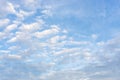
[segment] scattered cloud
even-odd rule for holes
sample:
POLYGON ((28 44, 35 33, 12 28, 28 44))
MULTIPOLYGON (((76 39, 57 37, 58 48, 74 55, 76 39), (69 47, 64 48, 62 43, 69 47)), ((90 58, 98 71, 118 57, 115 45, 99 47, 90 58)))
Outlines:
MULTIPOLYGON (((76 7, 80 5, 74 3, 78 3, 77 2, 77 0, 74 1, 72 0, 68 2, 63 0, 59 1, 51 0, 50 1, 46 0, 47 1, 39 0, 24 0, 16 1, 4 0, 6 1, 1 1, 0 6, 0 19, 0 70, 0 74, 1 80, 42 80, 85 80, 118 80, 120 79, 119 75, 120 73, 119 69, 120 65, 119 63, 120 59, 119 52, 120 54, 120 39, 119 35, 115 36, 108 37, 104 40, 99 33, 93 31, 94 33, 89 32, 81 34, 76 34, 79 29, 79 25, 75 26, 76 31, 74 32, 70 32, 66 27, 66 22, 63 21, 59 23, 60 19, 58 20, 57 18, 61 17, 64 19, 67 19, 63 17, 65 16, 78 15, 82 16, 85 18, 84 16, 90 17, 89 21, 92 18, 89 16, 96 16, 99 14, 93 15, 93 14, 97 12, 98 14, 97 8, 93 8, 92 3, 88 3, 88 6, 86 6, 86 1, 81 2, 81 6, 79 11, 78 7, 76 7), (90 5, 92 8, 91 12, 89 9, 90 5), (71 7, 73 7, 73 4, 77 6, 74 6, 71 10, 71 7), (56 21, 53 20, 54 17, 56 21), (79 37, 81 35, 84 37, 79 37), (90 14, 87 13, 90 12, 90 14), (88 34, 87 36, 85 35, 88 34)), ((70 18, 69 24, 74 22, 73 16, 72 19, 70 18)), ((103 9, 103 7, 96 6, 101 9, 100 10, 100 14, 103 9)), ((82 24, 82 21, 79 23, 82 24)), ((71 27, 67 28, 71 29, 71 27)), ((82 32, 82 28, 80 31, 82 32)), ((68 23, 67 24, 69 27, 68 23)))

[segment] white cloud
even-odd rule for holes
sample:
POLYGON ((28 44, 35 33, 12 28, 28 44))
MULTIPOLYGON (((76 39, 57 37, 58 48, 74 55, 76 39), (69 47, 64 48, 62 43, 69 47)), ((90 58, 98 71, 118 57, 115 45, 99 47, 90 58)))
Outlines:
POLYGON ((41 0, 22 0, 22 3, 24 4, 22 4, 26 9, 31 10, 35 10, 39 7, 41 7, 41 0))
POLYGON ((7 58, 12 59, 20 59, 23 58, 19 55, 12 55, 14 54, 10 55, 10 53, 7 57, 7 58))
POLYGON ((0 53, 7 54, 11 53, 10 52, 9 50, 0 50, 0 53))
POLYGON ((101 41, 102 42, 98 42, 97 45, 100 46, 104 46, 105 44, 105 42, 101 41))
POLYGON ((0 19, 0 28, 3 27, 4 27, 9 24, 10 20, 8 19, 0 19))
POLYGON ((85 76, 86 74, 84 72, 77 70, 79 71, 75 70, 65 70, 61 71, 52 71, 49 73, 40 77, 40 79, 47 80, 47 79, 52 80, 90 80, 89 77, 85 76))
POLYGON ((11 42, 15 42, 20 41, 24 42, 23 41, 31 40, 31 35, 29 33, 21 32, 16 32, 15 37, 12 37, 9 41, 8 39, 8 43, 11 42))
MULTIPOLYGON (((19 46, 10 46, 8 49, 12 51, 15 50, 19 49, 19 46)), ((12 40, 11 42, 13 42, 12 40)))
POLYGON ((38 30, 40 28, 37 23, 33 23, 31 24, 26 25, 24 23, 21 28, 20 26, 21 31, 22 30, 27 31, 31 31, 38 30))
POLYGON ((88 41, 79 41, 71 40, 67 42, 70 43, 72 45, 89 45, 91 43, 88 41))
POLYGON ((62 41, 66 39, 68 37, 64 35, 65 36, 60 36, 56 35, 58 36, 52 36, 54 37, 50 38, 50 41, 49 39, 50 43, 55 44, 59 43, 59 41, 62 41))
POLYGON ((52 35, 59 33, 60 29, 55 25, 53 25, 52 24, 51 29, 48 29, 41 32, 35 32, 34 35, 35 37, 40 38, 41 38, 52 35))
POLYGON ((12 14, 16 13, 16 11, 13 4, 9 2, 7 2, 6 11, 10 13, 14 13, 12 14))
POLYGON ((5 30, 5 32, 9 32, 16 29, 18 25, 16 24, 10 24, 12 25, 8 25, 5 30))
POLYGON ((15 42, 16 42, 17 39, 18 38, 14 37, 7 41, 8 43, 15 42))
POLYGON ((1 33, 0 31, 0 37, 1 39, 0 40, 6 39, 11 37, 12 35, 12 33, 2 31, 1 33))
POLYGON ((59 41, 60 37, 58 36, 54 36, 56 37, 52 37, 50 40, 51 43, 57 43, 59 41))
POLYGON ((98 35, 96 34, 92 34, 91 36, 95 41, 98 37, 98 35))
POLYGON ((46 9, 41 12, 42 13, 46 16, 52 16, 52 11, 51 13, 50 9, 46 9))
POLYGON ((79 48, 66 48, 58 52, 53 53, 56 55, 67 54, 73 54, 77 52, 80 52, 81 49, 79 48))
POLYGON ((16 12, 14 4, 10 2, 5 0, 6 1, 1 1, 0 6, 1 7, 0 10, 0 15, 1 13, 0 17, 3 17, 8 15, 9 14, 15 14, 16 12))
POLYGON ((24 20, 25 18, 34 14, 34 11, 30 11, 20 10, 18 12, 17 11, 15 15, 18 17, 18 20, 24 20))
POLYGON ((30 24, 23 24, 19 29, 23 31, 31 31, 29 32, 38 30, 42 29, 42 25, 45 23, 41 20, 42 21, 32 23, 30 24))

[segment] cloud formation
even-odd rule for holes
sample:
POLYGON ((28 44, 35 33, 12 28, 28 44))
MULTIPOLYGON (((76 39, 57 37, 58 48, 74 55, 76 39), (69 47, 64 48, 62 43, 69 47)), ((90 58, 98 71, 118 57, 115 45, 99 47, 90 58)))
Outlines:
MULTIPOLYGON (((82 8, 78 13, 73 12, 73 8, 71 9, 68 7, 74 4, 71 3, 77 3, 75 2, 79 0, 72 1, 69 4, 67 1, 62 1, 64 0, 59 1, 51 0, 52 1, 45 0, 47 1, 39 0, 22 0, 18 1, 4 0, 5 1, 1 1, 0 6, 0 19, 0 73, 0 79, 3 80, 114 80, 118 80, 120 79, 119 75, 120 73, 119 69, 120 65, 119 63, 120 59, 119 52, 120 54, 120 39, 119 35, 115 36, 111 36, 111 38, 107 38, 106 40, 103 40, 100 35, 101 34, 97 34, 97 30, 95 33, 90 33, 80 34, 74 35, 78 32, 76 32, 79 27, 73 27, 77 29, 73 32, 69 27, 69 29, 65 27, 66 25, 59 23, 58 24, 59 20, 53 23, 52 20, 54 21, 52 18, 56 19, 60 17, 67 16, 65 15, 69 16, 68 13, 73 13, 70 15, 75 16, 79 16, 73 14, 77 14, 81 13, 82 8), (63 12, 64 9, 69 11, 63 12), (60 10, 64 7, 66 7, 62 10, 60 10), (56 12, 57 9, 60 12, 56 12), (84 35, 81 38, 80 35, 84 35), (57 3, 59 2, 60 2, 60 4, 57 3), (52 4, 56 3, 55 5, 52 4), (64 2, 66 3, 62 4, 64 2)), ((89 17, 93 15, 92 11, 91 13, 90 11, 90 15, 85 14, 83 17, 86 18, 85 16, 89 17)), ((83 8, 87 9, 89 8, 84 5, 82 5, 83 8)), ((82 13, 89 12, 89 10, 84 10, 86 11, 82 13)), ((92 2, 87 5, 91 6, 92 2)), ((85 2, 80 1, 80 2, 88 4, 85 2)), ((96 7, 93 11, 93 12, 96 11, 96 7)), ((66 20, 64 20, 63 23, 66 23, 66 20)), ((99 10, 103 10, 103 8, 99 10)), ((75 9, 77 8, 76 6, 75 9)))

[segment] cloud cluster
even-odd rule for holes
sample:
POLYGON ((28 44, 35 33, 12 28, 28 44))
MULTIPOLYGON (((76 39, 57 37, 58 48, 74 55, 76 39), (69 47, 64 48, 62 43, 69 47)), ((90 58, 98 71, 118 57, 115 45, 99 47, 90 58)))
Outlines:
POLYGON ((20 4, 18 4, 17 0, 16 2, 8 0, 4 0, 6 1, 1 1, 0 6, 0 14, 2 15, 0 21, 0 73, 0 79, 3 80, 57 80, 114 80, 112 79, 119 80, 119 76, 120 70, 119 72, 120 63, 119 65, 120 57, 119 55, 120 51, 120 38, 119 36, 113 37, 113 38, 106 41, 96 41, 98 37, 97 34, 93 34, 85 40, 79 39, 74 37, 70 35, 69 34, 68 30, 64 29, 60 24, 48 24, 46 20, 45 22, 46 17, 52 15, 51 8, 53 7, 47 6, 45 5, 44 1, 40 0, 20 0, 20 4))

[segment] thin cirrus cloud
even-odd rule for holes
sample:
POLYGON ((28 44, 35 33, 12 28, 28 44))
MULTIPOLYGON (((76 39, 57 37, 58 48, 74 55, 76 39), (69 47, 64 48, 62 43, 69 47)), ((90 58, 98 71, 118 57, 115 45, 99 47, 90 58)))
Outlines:
MULTIPOLYGON (((118 21, 118 18, 112 16, 111 12, 116 12, 119 8, 118 3, 114 2, 115 5, 110 9, 109 5, 113 0, 107 2, 103 0, 99 2, 100 1, 92 0, 91 2, 87 0, 84 1, 80 0, 80 2, 77 0, 69 0, 71 1, 65 0, 58 1, 52 0, 45 0, 47 1, 39 0, 24 0, 26 1, 21 0, 18 2, 17 0, 13 1, 9 0, 1 1, 0 10, 0 63, 0 80, 118 80, 120 79, 119 75, 120 73, 119 69, 120 65, 119 63, 120 59, 119 52, 120 54, 120 44, 119 29, 118 24, 112 23, 112 21, 118 21), (115 27, 108 25, 113 24, 115 27), (102 28, 99 27, 102 26, 102 28)), ((119 17, 119 13, 115 15, 119 17)))

